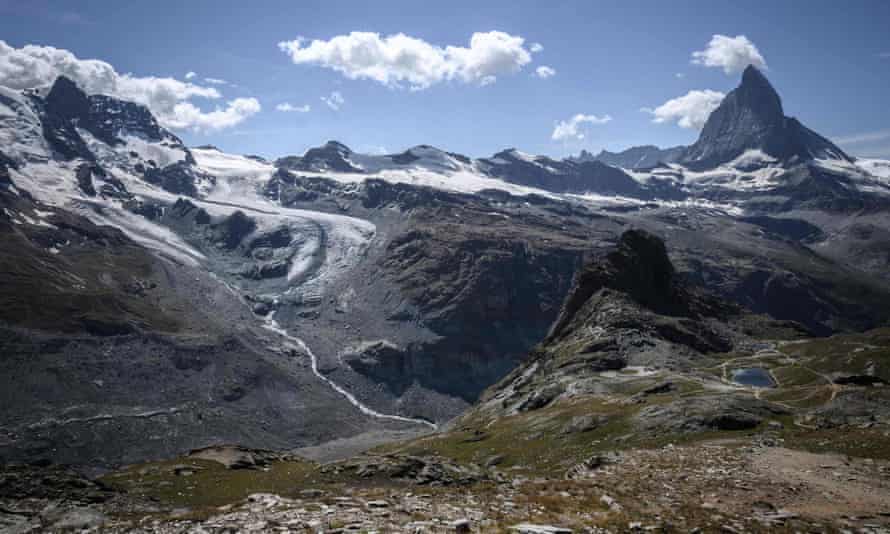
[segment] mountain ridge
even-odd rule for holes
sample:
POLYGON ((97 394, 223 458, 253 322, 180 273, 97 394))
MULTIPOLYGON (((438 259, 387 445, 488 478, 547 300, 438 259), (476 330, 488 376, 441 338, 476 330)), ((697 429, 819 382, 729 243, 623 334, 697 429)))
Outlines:
POLYGON ((853 162, 850 157, 828 140, 805 127, 797 119, 785 116, 780 97, 768 80, 756 67, 749 65, 743 72, 740 85, 730 92, 710 115, 702 130, 698 140, 690 147, 679 161, 700 168, 718 165, 735 159, 747 150, 760 150, 786 164, 801 162, 815 158, 835 159, 847 162, 853 162))

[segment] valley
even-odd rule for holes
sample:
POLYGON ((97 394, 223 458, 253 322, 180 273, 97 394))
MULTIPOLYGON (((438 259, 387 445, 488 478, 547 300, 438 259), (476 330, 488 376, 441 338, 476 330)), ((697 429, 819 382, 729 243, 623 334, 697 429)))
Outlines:
POLYGON ((0 528, 17 532, 93 528, 113 532, 294 531, 563 532, 519 524, 551 524, 579 532, 660 531, 880 531, 890 527, 888 412, 890 289, 890 188, 883 160, 855 158, 785 113, 778 94, 760 70, 749 65, 736 87, 711 114, 696 144, 663 150, 652 146, 559 159, 509 149, 475 159, 422 144, 395 154, 361 154, 336 141, 276 160, 226 153, 214 146, 188 147, 140 104, 86 91, 64 75, 47 87, 18 91, 0 86, 0 295, 4 304, 0 317, 0 528))

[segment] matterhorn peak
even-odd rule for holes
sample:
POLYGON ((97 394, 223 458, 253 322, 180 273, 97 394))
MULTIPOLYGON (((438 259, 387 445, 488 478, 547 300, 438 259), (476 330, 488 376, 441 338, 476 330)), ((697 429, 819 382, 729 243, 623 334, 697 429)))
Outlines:
POLYGON ((785 116, 779 94, 761 71, 750 64, 743 72, 740 85, 727 94, 719 106, 711 113, 696 143, 689 147, 681 161, 688 166, 703 168, 714 167, 733 160, 750 150, 758 150, 786 164, 792 164, 816 158, 849 159, 841 150, 826 139, 806 128, 799 122, 785 116))

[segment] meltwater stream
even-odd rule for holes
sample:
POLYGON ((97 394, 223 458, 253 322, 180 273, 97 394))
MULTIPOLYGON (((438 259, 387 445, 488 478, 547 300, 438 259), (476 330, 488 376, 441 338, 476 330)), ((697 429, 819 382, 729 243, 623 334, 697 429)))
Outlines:
POLYGON ((274 311, 266 320, 263 327, 280 335, 293 342, 310 357, 311 371, 321 380, 342 396, 349 402, 363 413, 371 417, 424 425, 437 430, 437 425, 429 421, 421 419, 381 413, 367 406, 360 401, 352 394, 346 390, 341 386, 322 374, 318 369, 317 357, 306 344, 303 340, 291 335, 284 329, 273 319, 274 311))

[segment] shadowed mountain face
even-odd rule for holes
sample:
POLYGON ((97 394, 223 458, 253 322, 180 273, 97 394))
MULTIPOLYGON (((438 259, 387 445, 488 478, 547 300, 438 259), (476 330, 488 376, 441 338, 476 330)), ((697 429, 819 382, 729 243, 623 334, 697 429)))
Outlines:
POLYGON ((650 169, 660 164, 672 163, 678 160, 684 153, 687 147, 679 146, 662 149, 653 145, 645 145, 632 147, 619 152, 611 152, 604 149, 595 155, 583 150, 574 160, 579 162, 590 161, 598 161, 609 165, 626 169, 650 169))
POLYGON ((350 163, 348 159, 352 152, 348 147, 336 141, 328 141, 325 145, 309 149, 302 157, 287 156, 276 161, 277 166, 294 170, 313 171, 361 172, 361 170, 350 163))
POLYGON ((76 133, 76 128, 82 129, 99 140, 111 146, 123 144, 119 134, 137 135, 147 140, 162 142, 187 152, 181 140, 160 126, 150 111, 143 106, 104 95, 88 95, 69 78, 60 75, 45 98, 44 113, 45 133, 52 134, 54 127, 68 133, 68 139, 58 139, 60 152, 67 157, 81 157, 92 160, 92 153, 80 144, 85 142, 80 134, 76 133), (76 150, 65 150, 65 141, 72 146, 76 145, 76 150))
POLYGON ((814 158, 834 159, 850 161, 850 157, 829 141, 804 126, 796 118, 785 117, 780 97, 763 74, 753 66, 749 66, 743 73, 741 84, 727 95, 721 104, 709 117, 696 143, 691 146, 681 160, 684 164, 698 168, 712 167, 733 160, 748 150, 759 150, 786 163, 795 163, 814 158))
POLYGON ((556 160, 546 157, 532 157, 512 149, 497 153, 491 158, 480 160, 487 174, 515 184, 561 193, 593 193, 640 198, 650 198, 653 194, 622 170, 596 160, 573 161, 569 160, 556 160))
POLYGON ((625 293, 641 305, 666 313, 684 315, 689 313, 684 294, 675 279, 675 271, 669 259, 663 242, 653 235, 640 231, 628 231, 622 235, 617 247, 603 256, 603 260, 590 262, 576 274, 574 286, 562 308, 559 316, 550 333, 550 338, 558 337, 593 294, 602 289, 607 288, 625 293))

